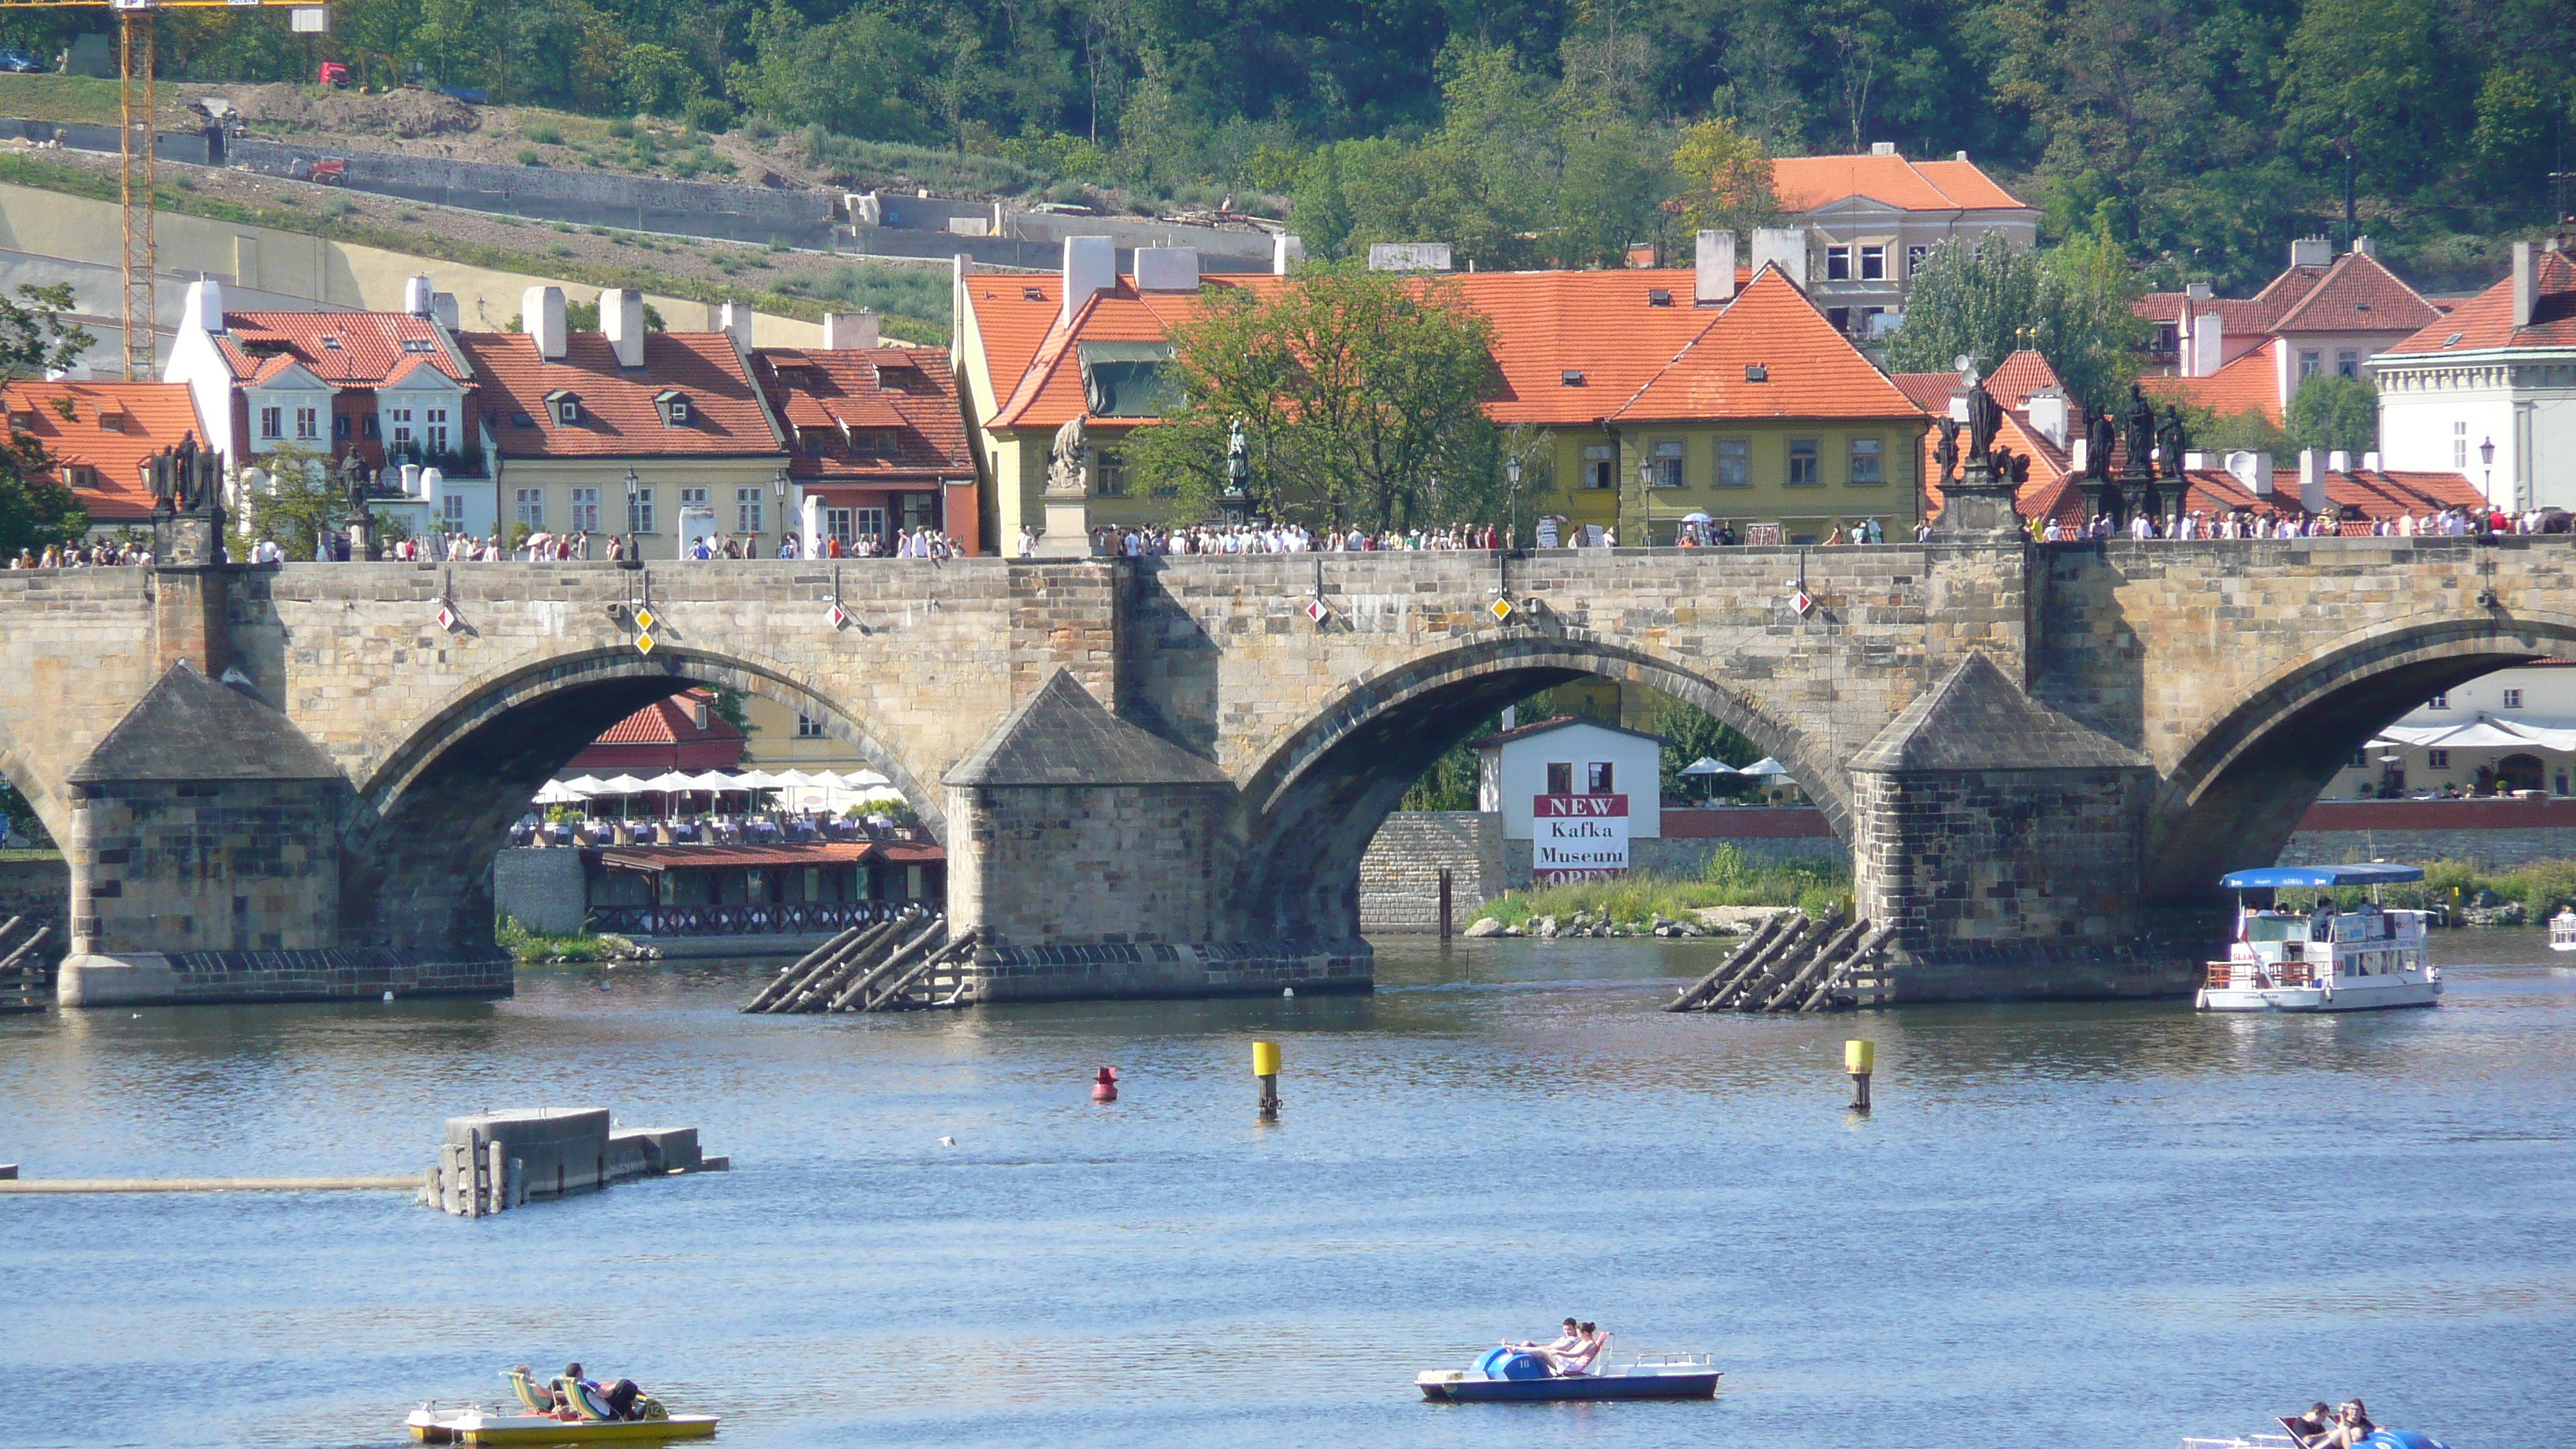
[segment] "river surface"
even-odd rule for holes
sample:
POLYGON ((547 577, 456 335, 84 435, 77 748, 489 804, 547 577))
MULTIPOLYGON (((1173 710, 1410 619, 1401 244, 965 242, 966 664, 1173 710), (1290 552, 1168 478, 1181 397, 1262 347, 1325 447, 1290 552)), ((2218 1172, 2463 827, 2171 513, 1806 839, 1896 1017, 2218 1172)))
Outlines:
POLYGON ((1385 942, 1374 996, 1008 1008, 888 1017, 739 1017, 733 1008, 776 963, 525 970, 511 1002, 157 1009, 0 1018, 0 1156, 33 1177, 401 1173, 427 1165, 446 1115, 499 1105, 610 1105, 625 1122, 693 1124, 734 1171, 633 1185, 470 1222, 388 1193, 0 1198, 0 1444, 387 1446, 416 1399, 496 1395, 512 1362, 634 1377, 678 1409, 724 1414, 718 1446, 1336 1446, 2173 1449, 2181 1436, 2250 1432, 2311 1400, 2365 1396, 2381 1423, 2438 1432, 2456 1449, 2576 1445, 2565 1357, 2576 1318, 2575 971, 2554 968, 2537 932, 2443 936, 2449 996, 2438 1010, 2341 1017, 2207 1018, 2178 1003, 1919 1009, 1785 1020, 1663 1015, 1655 1007, 1714 957, 1695 942, 1385 942), (1621 1348, 1714 1351, 1728 1375, 1716 1403, 1431 1407, 1409 1380, 1571 1314, 1608 1324, 1621 1348), (1874 1115, 1849 1114, 1840 1043, 1857 1034, 1879 1044, 1874 1115), (1283 1043, 1282 1121, 1256 1123, 1250 1042, 1283 1043), (1102 1063, 1126 1076, 1115 1106, 1086 1099, 1102 1063))

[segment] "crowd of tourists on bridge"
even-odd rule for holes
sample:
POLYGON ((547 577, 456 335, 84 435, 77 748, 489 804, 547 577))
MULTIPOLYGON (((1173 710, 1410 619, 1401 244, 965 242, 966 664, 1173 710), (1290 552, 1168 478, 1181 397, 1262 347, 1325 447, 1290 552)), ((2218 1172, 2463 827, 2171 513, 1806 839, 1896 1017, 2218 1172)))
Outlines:
POLYGON ((10 570, 22 570, 147 565, 152 561, 151 551, 134 542, 98 542, 87 544, 49 544, 41 552, 24 548, 7 562, 10 570))
MULTIPOLYGON (((2138 512, 2123 523, 2107 513, 2096 515, 2089 524, 2053 517, 2028 519, 2027 527, 2033 541, 2049 543, 2110 538, 2123 535, 2136 539, 2209 540, 2282 539, 2325 537, 2419 537, 2547 534, 2568 532, 2572 515, 2559 509, 2516 512, 2451 508, 2372 519, 2349 507, 2339 513, 2264 514, 2242 509, 2216 515, 2205 509, 2159 518, 2138 512)), ((1928 524, 1916 530, 1918 539, 1931 537, 1938 531, 1928 524)))

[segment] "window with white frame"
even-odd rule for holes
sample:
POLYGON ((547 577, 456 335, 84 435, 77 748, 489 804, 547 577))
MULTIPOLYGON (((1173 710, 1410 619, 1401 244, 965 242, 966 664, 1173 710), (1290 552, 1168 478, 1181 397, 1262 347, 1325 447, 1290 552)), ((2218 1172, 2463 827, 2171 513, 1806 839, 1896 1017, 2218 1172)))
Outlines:
POLYGON ((2445 771, 2451 768, 2450 753, 2447 749, 2432 749, 2427 751, 2427 765, 2430 770, 2445 771))
POLYGON ((2452 447, 2453 467, 2464 471, 2468 466, 2468 423, 2464 420, 2455 420, 2452 425, 2452 447))
POLYGON ((1580 477, 1581 487, 1590 490, 1605 490, 1616 487, 1615 470, 1615 449, 1605 445, 1591 445, 1584 448, 1580 477))
POLYGON ((423 436, 426 447, 431 453, 444 453, 450 450, 450 410, 444 406, 424 409, 423 426, 423 436))
POLYGON ((414 417, 413 408, 387 408, 386 419, 389 430, 387 437, 388 441, 398 447, 414 442, 414 417))
POLYGON ((534 530, 544 528, 544 490, 540 487, 524 487, 516 490, 516 521, 534 530))
POLYGON ((2518 688, 2507 688, 2503 690, 2502 708, 2509 709, 2520 709, 2523 705, 2523 691, 2518 688))
POLYGON ((1860 247, 1860 279, 1865 280, 1886 280, 1887 247, 1883 244, 1865 244, 1860 247))
POLYGON ((2316 376, 2321 370, 2321 354, 2310 351, 2303 351, 2298 354, 2298 376, 2302 383, 2316 376))
POLYGON ((854 531, 853 510, 848 508, 825 508, 824 513, 824 526, 826 534, 846 548, 854 542, 855 536, 854 531))
POLYGON ((283 438, 284 412, 282 406, 263 406, 259 412, 259 436, 264 440, 277 440, 283 438))
POLYGON ((441 503, 442 522, 448 532, 462 532, 465 521, 465 499, 461 494, 447 493, 442 496, 441 503))
POLYGON ((1848 458, 1849 465, 1848 480, 1853 485, 1875 485, 1885 481, 1882 469, 1882 440, 1872 437, 1857 437, 1850 440, 1848 458))
POLYGON ((1715 482, 1719 487, 1741 487, 1750 485, 1750 440, 1742 438, 1720 438, 1716 444, 1716 459, 1715 482))
POLYGON ((580 410, 577 398, 568 396, 554 399, 553 404, 557 425, 569 427, 577 425, 580 419, 580 410))
POLYGON ((654 516, 655 508, 654 489, 648 485, 634 490, 629 499, 629 532, 647 534, 655 532, 654 516))
POLYGON ((798 738, 822 738, 826 733, 822 721, 799 712, 796 724, 796 734, 798 738))
POLYGON ((597 532, 600 528, 599 503, 599 489, 595 487, 575 487, 570 490, 570 508, 569 527, 576 532, 597 532))
POLYGON ((1661 488, 1680 488, 1685 486, 1684 466, 1685 458, 1685 444, 1678 440, 1661 440, 1651 445, 1651 478, 1653 486, 1661 488))
POLYGON ((1919 245, 1909 245, 1906 250, 1906 270, 1909 278, 1920 271, 1924 259, 1928 254, 1930 247, 1919 245))
POLYGON ((2338 376, 2348 379, 2358 379, 2359 355, 2357 351, 2344 350, 2337 353, 2336 368, 2338 376))
POLYGON ((694 509, 708 509, 709 490, 704 487, 682 487, 679 492, 679 503, 684 512, 694 509))
POLYGON ((319 439, 319 413, 317 408, 310 406, 298 406, 295 410, 295 437, 299 440, 310 441, 319 439))
POLYGON ((1847 245, 1831 245, 1826 248, 1826 278, 1830 281, 1849 281, 1852 274, 1852 248, 1847 245))
POLYGON ((737 532, 756 534, 765 532, 763 489, 757 486, 743 486, 736 489, 737 517, 737 532))

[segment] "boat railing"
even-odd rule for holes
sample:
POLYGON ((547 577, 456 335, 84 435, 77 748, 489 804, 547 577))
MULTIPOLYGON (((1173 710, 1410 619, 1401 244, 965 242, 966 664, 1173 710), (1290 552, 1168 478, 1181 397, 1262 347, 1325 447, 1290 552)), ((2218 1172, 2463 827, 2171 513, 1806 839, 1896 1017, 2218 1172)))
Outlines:
POLYGON ((2207 965, 2207 988, 2215 990, 2233 989, 2241 975, 2257 988, 2304 987, 2314 983, 2314 970, 2310 964, 2302 960, 2288 959, 2277 963, 2249 960, 2210 961, 2207 965))
POLYGON ((2182 1440, 2182 1449, 2298 1449, 2296 1442, 2285 1435, 2271 1434, 2256 1435, 2221 1438, 2199 1438, 2187 1437, 2182 1440))
POLYGON ((1620 1362, 1622 1367, 1635 1368, 1706 1368, 1714 1366, 1714 1357, 1711 1353, 1661 1350, 1645 1350, 1626 1355, 1620 1362))

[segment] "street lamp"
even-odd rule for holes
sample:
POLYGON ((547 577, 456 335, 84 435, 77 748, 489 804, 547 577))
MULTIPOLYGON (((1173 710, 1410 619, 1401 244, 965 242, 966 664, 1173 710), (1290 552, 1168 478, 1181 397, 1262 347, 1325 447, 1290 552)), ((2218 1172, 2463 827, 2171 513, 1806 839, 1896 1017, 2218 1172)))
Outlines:
POLYGON ((641 481, 635 470, 630 467, 623 480, 628 504, 625 556, 624 562, 629 567, 641 567, 637 534, 639 524, 641 481))
POLYGON ((2484 492, 2492 502, 2492 463, 2495 451, 2495 446, 2490 435, 2482 441, 2479 450, 2484 476, 2484 492))
POLYGON ((1504 543, 1506 549, 1516 546, 1517 532, 1517 497, 1523 475, 1523 462, 1517 455, 1507 456, 1505 468, 1509 490, 1509 510, 1510 532, 1504 543))
POLYGON ((783 537, 790 532, 787 505, 789 478, 787 470, 782 467, 774 470, 772 480, 773 510, 783 537))

